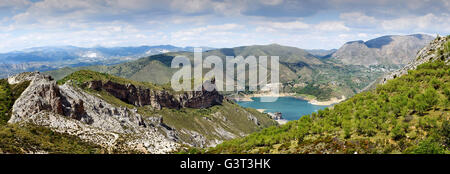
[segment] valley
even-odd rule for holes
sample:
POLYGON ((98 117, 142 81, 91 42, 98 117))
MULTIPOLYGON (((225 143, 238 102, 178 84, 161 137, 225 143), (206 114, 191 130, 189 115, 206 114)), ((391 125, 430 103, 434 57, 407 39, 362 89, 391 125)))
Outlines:
POLYGON ((130 173, 143 171, 181 174, 188 173, 267 173, 318 171, 330 173, 354 171, 362 173, 354 167, 381 173, 396 170, 406 174, 408 170, 446 171, 450 152, 450 0, 325 0, 321 1, 313 0, 0 0, 0 160, 3 168, 24 169, 48 173, 58 167, 76 173, 106 173, 115 172, 130 173))
MULTIPOLYGON (((424 42, 412 42, 425 45, 421 51, 415 50, 421 46, 407 47, 405 52, 419 52, 417 56, 409 58, 407 53, 401 60, 392 62, 379 61, 367 64, 349 63, 349 58, 365 62, 357 57, 342 57, 348 48, 347 44, 337 50, 321 50, 311 53, 302 49, 275 44, 246 46, 203 51, 205 57, 209 55, 228 56, 263 56, 280 55, 280 81, 282 86, 280 103, 265 103, 250 103, 258 97, 271 97, 263 91, 224 92, 220 91, 173 91, 168 82, 177 69, 169 68, 173 57, 182 55, 192 60, 193 54, 189 52, 170 52, 153 55, 113 65, 101 65, 70 67, 44 72, 28 72, 17 74, 3 80, 1 84, 2 118, 0 135, 5 141, 0 141, 0 150, 4 153, 446 153, 448 112, 447 82, 448 37, 437 37, 426 47, 424 42), (289 122, 278 122, 262 111, 272 113, 281 112, 289 122), (11 145, 7 145, 13 135, 11 131, 21 131, 21 136, 11 145), (412 61, 405 65, 405 58, 412 61), (430 145, 432 149, 422 149, 430 145), (52 135, 42 137, 43 133, 52 135), (24 142, 32 144, 19 145, 24 142), (53 140, 47 143, 48 138, 53 140)), ((394 47, 401 42, 382 42, 373 47, 375 41, 357 42, 382 50, 386 47, 394 47)), ((410 35, 406 36, 395 36, 396 40, 400 38, 427 39, 427 36, 410 35)), ((258 73, 246 70, 246 74, 258 73)), ((387 58, 384 54, 379 60, 387 58)), ((215 86, 215 79, 210 81, 215 86)), ((390 56, 401 55, 397 53, 390 56)))
POLYGON ((261 102, 261 97, 251 97, 252 101, 239 101, 237 102, 240 106, 248 108, 254 108, 261 111, 265 113, 272 113, 281 112, 282 119, 289 120, 298 120, 301 116, 310 114, 324 108, 328 107, 330 105, 314 105, 305 100, 300 99, 292 97, 280 97, 274 102, 261 102))
MULTIPOLYGON (((361 91, 371 83, 386 73, 396 70, 405 65, 403 63, 413 59, 412 52, 416 52, 431 40, 431 37, 426 35, 408 35, 406 36, 385 36, 368 41, 367 43, 376 44, 385 50, 391 50, 401 45, 401 41, 393 42, 384 42, 385 38, 396 38, 396 40, 407 41, 410 46, 400 50, 396 50, 395 54, 391 51, 384 51, 388 53, 370 55, 373 57, 358 57, 353 55, 364 54, 348 48, 347 44, 343 46, 328 58, 318 58, 302 49, 275 44, 246 46, 231 48, 227 48, 205 51, 202 53, 204 58, 210 55, 215 55, 223 59, 227 56, 243 56, 244 58, 250 55, 255 56, 271 56, 276 55, 280 57, 280 81, 282 85, 281 93, 296 93, 321 102, 335 98, 350 97, 361 91), (401 62, 383 62, 365 65, 359 64, 348 64, 349 59, 353 59, 356 62, 368 58, 373 59, 384 58, 392 60, 398 55, 403 55, 401 62), (386 44, 384 48, 382 44, 386 44), (344 57, 342 53, 346 53, 344 57)), ((67 67, 52 71, 44 72, 56 79, 60 79, 67 75, 76 71, 84 69, 106 73, 138 81, 150 82, 158 84, 166 84, 177 70, 170 68, 170 64, 173 58, 181 55, 193 60, 193 53, 189 52, 170 52, 142 58, 137 60, 115 65, 105 66, 95 66, 67 67)), ((237 95, 251 94, 256 92, 247 91, 237 95)), ((250 76, 258 72, 249 72, 247 69, 246 74, 250 76)))

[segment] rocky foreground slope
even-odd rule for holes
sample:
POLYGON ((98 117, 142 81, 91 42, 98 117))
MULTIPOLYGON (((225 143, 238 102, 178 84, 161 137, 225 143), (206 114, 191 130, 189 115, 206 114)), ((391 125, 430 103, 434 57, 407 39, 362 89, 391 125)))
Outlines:
POLYGON ((243 136, 259 129, 276 123, 263 114, 242 108, 226 100, 216 91, 181 92, 177 93, 162 89, 158 86, 136 82, 90 71, 81 71, 73 74, 58 83, 49 76, 37 72, 19 74, 8 78, 8 84, 16 84, 29 81, 29 85, 15 102, 12 108, 12 113, 8 123, 22 125, 29 124, 47 127, 57 132, 76 136, 85 141, 104 147, 110 152, 168 153, 186 145, 200 147, 212 146, 224 140, 243 136), (177 121, 182 119, 182 125, 177 121))

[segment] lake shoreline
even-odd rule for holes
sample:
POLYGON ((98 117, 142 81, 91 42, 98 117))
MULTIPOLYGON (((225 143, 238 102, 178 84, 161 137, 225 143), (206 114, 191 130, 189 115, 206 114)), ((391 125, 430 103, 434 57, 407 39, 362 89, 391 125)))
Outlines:
MULTIPOLYGON (((289 120, 283 119, 273 119, 280 125, 286 124, 289 120)), ((265 113, 266 109, 256 109, 257 111, 261 113, 265 113)))
POLYGON ((250 102, 246 102, 238 101, 236 103, 243 107, 248 108, 254 108, 257 112, 266 113, 275 120, 279 120, 278 123, 284 122, 287 120, 298 120, 301 116, 308 115, 312 113, 328 107, 330 106, 321 106, 312 104, 306 100, 298 99, 295 97, 279 97, 276 101, 272 102, 265 102, 260 98, 253 98, 254 101, 250 102), (279 113, 281 113, 281 118, 279 114, 279 113))
POLYGON ((340 97, 342 98, 340 99, 334 97, 329 100, 325 101, 318 101, 318 100, 300 96, 297 95, 299 94, 293 93, 282 93, 278 94, 264 93, 261 93, 257 94, 248 94, 243 96, 235 97, 232 98, 233 100, 243 102, 249 102, 253 101, 252 97, 291 97, 296 98, 302 100, 308 101, 310 104, 320 106, 328 106, 339 103, 347 99, 346 98, 345 96, 340 97))

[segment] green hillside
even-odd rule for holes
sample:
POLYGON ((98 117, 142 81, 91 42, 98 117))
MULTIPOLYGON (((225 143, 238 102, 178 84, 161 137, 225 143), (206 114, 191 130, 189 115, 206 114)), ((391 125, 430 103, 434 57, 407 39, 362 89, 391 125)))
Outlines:
POLYGON ((132 84, 139 87, 142 87, 150 89, 171 91, 173 89, 169 87, 171 86, 163 85, 157 85, 152 83, 146 82, 142 82, 130 80, 125 78, 119 77, 105 73, 101 73, 93 71, 87 70, 81 70, 73 73, 67 76, 62 79, 57 81, 61 86, 63 84, 70 80, 75 83, 79 85, 91 81, 100 81, 105 82, 110 81, 115 83, 124 84, 132 84))
POLYGON ((329 109, 325 109, 278 127, 271 127, 243 138, 228 141, 206 151, 206 153, 353 153, 450 153, 449 145, 450 141, 450 66, 442 61, 421 64, 416 70, 412 70, 406 75, 397 78, 371 91, 358 94, 344 102, 336 105, 329 109))
POLYGON ((6 79, 0 79, 0 125, 3 125, 7 123, 11 116, 11 110, 13 105, 15 101, 28 86, 30 82, 25 82, 17 84, 11 85, 8 83, 6 79))

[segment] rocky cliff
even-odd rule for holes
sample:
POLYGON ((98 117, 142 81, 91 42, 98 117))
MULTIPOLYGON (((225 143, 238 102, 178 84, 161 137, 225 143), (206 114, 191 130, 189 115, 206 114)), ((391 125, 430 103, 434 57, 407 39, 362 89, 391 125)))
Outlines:
POLYGON ((123 84, 111 81, 89 81, 79 86, 70 81, 60 85, 49 76, 34 71, 34 73, 23 73, 8 78, 8 83, 13 84, 30 81, 29 85, 15 102, 12 108, 12 114, 8 124, 30 124, 47 127, 57 132, 74 135, 85 141, 99 145, 112 152, 169 153, 179 148, 182 144, 201 147, 212 146, 225 140, 246 135, 251 132, 273 124, 265 115, 256 114, 232 104, 224 103, 223 98, 217 91, 182 92, 176 93, 160 90, 150 89, 128 83, 123 84), (105 91, 110 95, 123 102, 131 105, 122 105, 112 102, 101 95, 101 91, 105 91), (206 116, 200 116, 200 109, 207 109, 213 106, 217 107, 206 116), (225 110, 233 110, 239 114, 233 114, 241 120, 234 120, 225 110), (184 119, 184 124, 178 124, 177 119, 184 119), (187 111, 195 113, 189 117, 185 115, 187 111), (243 123, 248 128, 235 126, 243 123), (166 115, 168 111, 176 114, 166 115))
POLYGON ((355 41, 349 42, 345 44, 340 48, 331 56, 332 58, 340 61, 345 64, 354 65, 363 65, 367 66, 372 65, 402 65, 406 64, 412 60, 415 56, 417 52, 431 41, 434 38, 428 35, 418 34, 413 35, 401 36, 400 35, 384 36, 366 41, 355 41))
POLYGON ((388 80, 396 78, 408 73, 409 70, 412 70, 417 68, 417 67, 425 62, 432 61, 439 59, 446 60, 450 60, 449 55, 443 55, 445 54, 438 55, 440 50, 443 50, 446 45, 445 43, 450 41, 450 37, 446 37, 438 36, 426 46, 419 51, 415 59, 414 59, 407 64, 407 65, 400 69, 390 73, 384 76, 381 81, 382 84, 386 83, 388 80))
MULTIPOLYGON (((137 106, 141 106, 150 105, 156 109, 160 109, 163 107, 174 109, 187 108, 205 108, 222 103, 223 96, 219 94, 216 90, 208 91, 204 88, 200 91, 193 91, 185 92, 177 94, 172 94, 166 91, 161 91, 148 89, 136 86, 132 84, 121 84, 110 81, 104 82, 96 80, 88 82, 83 86, 85 86, 90 89, 97 90, 97 91, 104 90, 106 91, 115 97, 130 104, 137 106)), ((214 80, 213 82, 210 84, 214 84, 214 80)))
POLYGON ((53 130, 59 132, 77 136, 84 140, 98 144, 111 150, 138 150, 143 152, 158 153, 166 153, 175 149, 178 145, 174 141, 160 133, 160 129, 170 132, 163 124, 160 118, 153 117, 145 118, 138 114, 136 110, 131 110, 125 107, 116 107, 97 97, 91 95, 77 88, 67 84, 59 86, 48 76, 43 75, 39 73, 29 73, 25 76, 22 74, 8 78, 9 83, 18 83, 24 80, 30 80, 31 82, 29 86, 16 101, 13 107, 11 119, 7 123, 31 123, 36 125, 49 127, 53 130))

